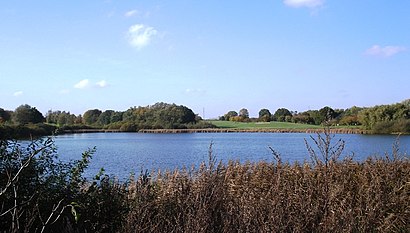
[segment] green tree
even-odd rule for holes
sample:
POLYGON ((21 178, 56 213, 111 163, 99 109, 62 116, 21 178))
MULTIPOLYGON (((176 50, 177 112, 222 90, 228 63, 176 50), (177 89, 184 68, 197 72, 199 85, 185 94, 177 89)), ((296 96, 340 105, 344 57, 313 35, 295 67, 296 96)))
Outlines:
POLYGON ((324 121, 329 121, 335 118, 336 116, 336 112, 331 108, 327 106, 324 107, 319 110, 319 112, 320 114, 323 119, 322 123, 324 121))
POLYGON ((272 115, 268 109, 261 109, 259 112, 259 121, 265 122, 269 122, 271 119, 272 115))
POLYGON ((103 112, 99 115, 98 120, 98 122, 99 124, 105 126, 103 125, 107 125, 111 123, 111 118, 114 113, 114 111, 112 110, 107 110, 103 112))
POLYGON ((102 112, 98 109, 94 109, 90 110, 87 110, 83 115, 83 119, 84 123, 88 125, 92 125, 96 124, 102 112))
POLYGON ((45 121, 45 119, 43 115, 34 107, 29 106, 31 105, 26 104, 24 105, 22 105, 15 109, 14 116, 14 121, 18 124, 22 124, 22 125, 30 123, 41 123, 45 121))
POLYGON ((238 113, 235 111, 229 111, 228 113, 224 114, 224 117, 226 121, 230 121, 231 119, 232 118, 238 116, 238 113))
POLYGON ((10 113, 2 108, 0 108, 0 123, 3 123, 10 120, 11 118, 11 117, 10 113))
POLYGON ((314 124, 314 120, 313 119, 308 112, 303 112, 295 114, 292 118, 292 122, 296 123, 309 124, 314 124))
POLYGON ((249 117, 249 112, 246 108, 242 108, 241 110, 240 108, 239 115, 239 116, 243 118, 244 119, 248 119, 249 117))
POLYGON ((284 108, 280 108, 276 110, 273 116, 273 119, 276 121, 284 122, 286 120, 286 116, 292 116, 292 114, 288 109, 284 108))
POLYGON ((110 121, 112 123, 119 122, 123 120, 123 112, 115 111, 117 112, 112 113, 110 121))

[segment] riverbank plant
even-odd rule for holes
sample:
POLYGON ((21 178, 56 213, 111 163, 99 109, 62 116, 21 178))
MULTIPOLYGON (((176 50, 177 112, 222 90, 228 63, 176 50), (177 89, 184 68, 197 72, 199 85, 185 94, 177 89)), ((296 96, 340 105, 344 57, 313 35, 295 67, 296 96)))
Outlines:
POLYGON ((87 166, 93 153, 93 149, 85 152, 81 160, 67 163, 58 162, 52 141, 31 144, 25 147, 15 142, 3 141, 0 148, 1 161, 0 172, 0 229, 9 232, 211 232, 407 232, 410 227, 410 166, 409 157, 399 151, 398 143, 394 144, 392 152, 379 157, 371 157, 361 162, 348 158, 338 158, 345 142, 334 139, 329 133, 307 139, 308 151, 312 158, 311 162, 289 164, 282 162, 280 154, 272 148, 273 161, 247 162, 230 161, 223 163, 217 161, 210 145, 208 161, 203 162, 200 166, 171 171, 145 171, 133 176, 127 182, 122 182, 101 172, 90 180, 83 178, 82 173, 87 166))

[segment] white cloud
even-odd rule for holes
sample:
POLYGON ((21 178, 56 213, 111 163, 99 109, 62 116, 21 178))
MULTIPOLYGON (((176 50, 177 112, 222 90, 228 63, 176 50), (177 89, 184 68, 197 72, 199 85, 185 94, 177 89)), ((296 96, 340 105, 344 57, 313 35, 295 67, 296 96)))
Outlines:
POLYGON ((16 91, 13 95, 13 96, 17 97, 23 95, 23 91, 16 91))
POLYGON ((200 94, 205 94, 206 91, 202 89, 196 88, 198 89, 193 89, 189 88, 185 90, 185 93, 188 94, 197 94, 202 95, 200 94))
POLYGON ((284 4, 285 4, 291 7, 297 7, 295 8, 302 7, 315 8, 319 7, 323 5, 325 0, 284 0, 284 4))
POLYGON ((75 83, 74 88, 80 89, 84 89, 84 88, 88 87, 89 83, 89 80, 87 79, 83 79, 85 80, 82 80, 76 84, 75 83))
POLYGON ((127 12, 123 15, 126 17, 131 17, 139 13, 138 12, 137 10, 132 10, 127 12))
POLYGON ((142 24, 135 24, 129 28, 127 35, 130 45, 138 49, 141 49, 149 44, 153 37, 158 33, 153 27, 149 27, 142 24))
POLYGON ((366 50, 366 54, 371 56, 390 57, 400 52, 403 52, 407 50, 407 48, 400 46, 384 46, 384 47, 377 45, 373 45, 372 47, 366 50))
POLYGON ((96 83, 97 87, 103 88, 108 86, 108 83, 104 80, 102 80, 96 83))

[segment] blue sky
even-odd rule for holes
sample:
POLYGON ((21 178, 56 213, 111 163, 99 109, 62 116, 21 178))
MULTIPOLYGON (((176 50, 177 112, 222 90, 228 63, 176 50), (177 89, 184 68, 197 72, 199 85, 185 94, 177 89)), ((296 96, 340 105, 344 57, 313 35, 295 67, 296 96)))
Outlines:
POLYGON ((410 0, 364 0, 325 0, 191 1, 187 0, 165 1, 98 0, 48 1, 43 0, 31 1, 16 0, 0 2, 0 107, 11 110, 26 103, 36 107, 45 114, 49 109, 70 111, 77 115, 94 108, 102 109, 125 110, 132 106, 144 106, 158 102, 176 103, 187 106, 202 116, 204 108, 206 118, 217 117, 231 110, 248 109, 251 116, 257 116, 260 109, 267 108, 272 112, 281 107, 299 111, 324 107, 343 108, 395 103, 410 98, 410 0))

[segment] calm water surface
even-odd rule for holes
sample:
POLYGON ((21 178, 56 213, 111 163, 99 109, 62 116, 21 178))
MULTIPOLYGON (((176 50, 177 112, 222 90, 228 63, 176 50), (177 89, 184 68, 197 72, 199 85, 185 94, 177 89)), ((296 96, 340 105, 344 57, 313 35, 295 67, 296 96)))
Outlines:
MULTIPOLYGON (((199 133, 165 134, 117 133, 89 133, 87 134, 71 134, 55 136, 55 141, 58 148, 58 152, 62 160, 72 160, 81 158, 81 153, 90 148, 96 146, 97 150, 87 171, 86 175, 91 176, 96 174, 102 166, 108 174, 113 174, 123 179, 128 177, 131 172, 138 174, 141 170, 173 169, 178 168, 196 166, 201 162, 207 160, 209 148, 211 143, 213 152, 217 159, 225 162, 229 160, 250 161, 257 161, 261 160, 272 161, 273 157, 269 145, 282 155, 282 159, 289 162, 310 160, 304 141, 305 138, 314 147, 313 141, 309 138, 315 134, 295 133, 199 133)), ((396 136, 386 135, 371 135, 339 134, 334 136, 334 142, 339 139, 346 141, 346 145, 343 156, 353 154, 355 159, 362 160, 372 155, 382 155, 387 152, 391 153, 396 136)), ((400 136, 400 151, 409 154, 410 150, 410 136, 400 136)))

